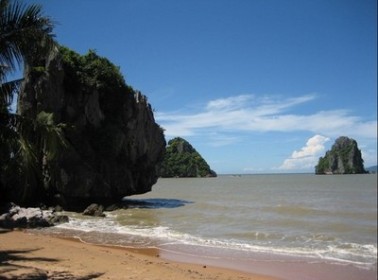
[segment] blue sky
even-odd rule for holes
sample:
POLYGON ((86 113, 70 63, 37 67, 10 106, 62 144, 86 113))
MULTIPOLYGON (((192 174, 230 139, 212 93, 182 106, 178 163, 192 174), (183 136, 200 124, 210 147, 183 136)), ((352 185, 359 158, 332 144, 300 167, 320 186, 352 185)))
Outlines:
POLYGON ((179 136, 189 141, 217 173, 248 173, 313 172, 318 158, 330 148, 338 136, 349 136, 358 141, 366 166, 377 165, 377 1, 373 0, 148 0, 82 0, 72 1, 50 0, 25 1, 25 3, 41 3, 46 14, 57 22, 55 32, 58 42, 84 55, 89 49, 95 49, 99 55, 104 56, 120 67, 127 83, 147 96, 155 112, 156 121, 164 128, 167 140, 179 136))

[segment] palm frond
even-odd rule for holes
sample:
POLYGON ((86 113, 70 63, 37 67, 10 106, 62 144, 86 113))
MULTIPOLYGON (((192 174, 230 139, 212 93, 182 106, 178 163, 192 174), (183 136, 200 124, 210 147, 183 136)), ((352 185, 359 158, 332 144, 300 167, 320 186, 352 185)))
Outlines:
POLYGON ((42 111, 37 115, 36 122, 36 130, 40 134, 41 144, 43 150, 46 155, 48 160, 53 160, 61 151, 61 149, 66 149, 69 145, 65 137, 64 132, 65 124, 55 124, 53 114, 42 111))
POLYGON ((19 93, 21 83, 23 79, 19 79, 15 80, 3 83, 0 83, 0 107, 6 106, 7 107, 12 103, 14 95, 19 93))
POLYGON ((52 20, 42 14, 41 5, 25 5, 16 0, 0 0, 0 185, 5 194, 20 202, 27 202, 31 199, 39 199, 36 193, 44 180, 46 169, 54 168, 53 163, 48 162, 49 158, 55 161, 57 150, 66 145, 64 134, 64 125, 54 123, 53 114, 42 113, 35 119, 26 118, 9 112, 8 107, 14 96, 19 90, 21 80, 7 81, 7 76, 18 69, 23 65, 38 66, 45 62, 46 57, 56 45, 52 32, 53 24, 52 20))
POLYGON ((9 1, 1 0, 0 5, 0 65, 7 66, 11 71, 15 71, 22 63, 26 59, 32 57, 37 53, 36 48, 45 47, 52 47, 55 43, 53 39, 54 35, 52 34, 53 24, 51 20, 47 17, 43 16, 41 5, 34 5, 25 6, 16 1, 9 5, 9 1), (38 43, 32 45, 29 43, 34 41, 38 43))

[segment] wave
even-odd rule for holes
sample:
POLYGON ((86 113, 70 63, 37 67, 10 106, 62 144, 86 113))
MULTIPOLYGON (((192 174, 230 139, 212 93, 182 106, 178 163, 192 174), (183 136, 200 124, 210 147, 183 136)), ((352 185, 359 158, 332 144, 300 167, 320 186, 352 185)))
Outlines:
POLYGON ((250 237, 256 236, 254 239, 242 236, 224 239, 199 236, 178 231, 166 226, 153 226, 131 225, 123 226, 113 219, 115 216, 102 219, 94 218, 78 218, 72 217, 69 223, 62 224, 55 227, 57 231, 62 230, 74 230, 81 233, 78 237, 93 243, 108 244, 120 246, 136 246, 145 247, 154 246, 162 248, 172 246, 181 246, 192 247, 192 251, 196 248, 205 248, 208 250, 230 250, 242 253, 247 256, 254 253, 263 253, 303 258, 340 263, 341 264, 349 264, 368 269, 377 264, 377 244, 360 244, 348 242, 343 242, 327 235, 317 234, 306 236, 288 237, 283 234, 273 233, 256 232, 250 233, 250 237))

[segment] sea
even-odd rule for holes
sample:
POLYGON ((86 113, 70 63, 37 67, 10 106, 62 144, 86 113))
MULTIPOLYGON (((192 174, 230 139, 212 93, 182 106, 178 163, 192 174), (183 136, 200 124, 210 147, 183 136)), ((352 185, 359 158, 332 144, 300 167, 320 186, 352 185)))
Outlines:
POLYGON ((162 257, 197 263, 222 266, 247 272, 258 272, 272 275, 271 267, 275 267, 277 275, 284 279, 376 279, 377 269, 377 174, 349 175, 279 174, 260 175, 221 175, 215 178, 160 178, 149 194, 127 197, 122 200, 129 208, 106 212, 106 218, 87 217, 77 213, 65 212, 70 218, 70 222, 50 228, 40 230, 46 233, 77 238, 84 242, 124 247, 151 248, 158 248, 162 257))

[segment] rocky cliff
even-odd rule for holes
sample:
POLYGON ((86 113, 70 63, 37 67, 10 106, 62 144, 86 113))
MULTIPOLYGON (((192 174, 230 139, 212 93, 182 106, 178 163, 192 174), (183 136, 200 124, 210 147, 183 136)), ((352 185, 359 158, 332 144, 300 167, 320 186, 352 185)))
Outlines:
MULTIPOLYGON (((46 169, 43 180, 48 199, 71 208, 82 208, 93 202, 110 203, 121 200, 124 196, 148 192, 157 179, 157 166, 162 159, 165 149, 165 142, 163 131, 155 121, 151 107, 146 97, 126 84, 118 68, 104 58, 91 51, 87 55, 82 56, 66 48, 59 48, 36 66, 26 66, 25 79, 19 96, 18 113, 23 116, 35 119, 43 112, 52 116, 54 124, 64 124, 63 136, 68 144, 64 149, 60 149, 58 156, 51 160, 44 154, 42 160, 46 169)), ((38 141, 32 138, 28 141, 38 141)))
POLYGON ((363 163, 361 152, 358 148, 357 142, 353 139, 343 136, 337 139, 331 149, 331 150, 326 152, 325 156, 320 158, 318 164, 315 168, 315 174, 357 174, 366 173, 363 163))
POLYGON ((163 162, 161 165, 160 172, 160 177, 217 177, 216 173, 212 170, 210 168, 208 164, 198 152, 185 140, 179 137, 169 140, 163 162))

